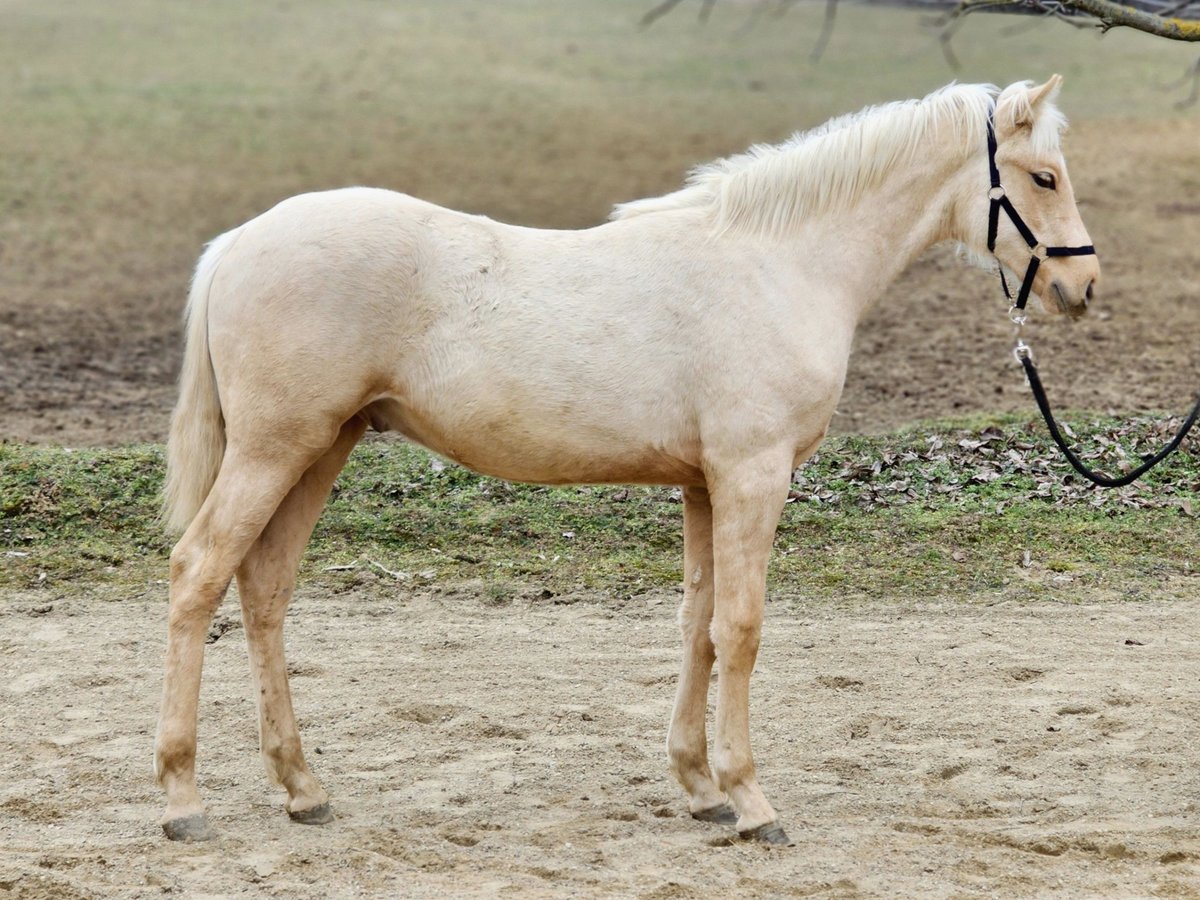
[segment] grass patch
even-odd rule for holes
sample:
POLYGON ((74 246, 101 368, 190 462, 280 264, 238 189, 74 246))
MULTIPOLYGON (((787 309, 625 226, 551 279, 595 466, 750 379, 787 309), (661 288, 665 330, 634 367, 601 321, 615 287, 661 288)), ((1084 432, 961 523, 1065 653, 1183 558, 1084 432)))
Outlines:
MULTIPOLYGON (((1036 424, 1010 418, 924 426, 881 437, 846 437, 828 440, 820 455, 796 474, 778 534, 771 572, 772 591, 813 597, 876 596, 915 599, 928 595, 986 596, 998 593, 1082 600, 1097 590, 1145 597, 1190 576, 1197 545, 1194 514, 1200 511, 1200 467, 1191 452, 1180 453, 1142 484, 1115 491, 1096 491, 1069 475, 1036 424)), ((495 604, 532 589, 549 596, 596 588, 621 597, 673 584, 681 577, 681 500, 677 489, 604 486, 554 488, 501 482, 449 465, 410 445, 375 440, 360 445, 340 478, 304 561, 302 577, 338 589, 378 580, 410 585, 475 581, 495 604)), ((78 450, 0 444, 0 587, 121 590, 165 579, 170 542, 155 519, 164 457, 159 446, 78 450)), ((1149 418, 1126 423, 1093 418, 1084 441, 1110 454, 1144 452, 1169 425, 1149 418)))

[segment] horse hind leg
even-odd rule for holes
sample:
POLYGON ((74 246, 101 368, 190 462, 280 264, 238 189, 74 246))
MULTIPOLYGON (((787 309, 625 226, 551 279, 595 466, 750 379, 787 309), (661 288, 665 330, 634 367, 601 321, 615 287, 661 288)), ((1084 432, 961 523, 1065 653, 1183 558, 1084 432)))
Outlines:
MULTIPOLYGON (((167 805, 160 823, 171 840, 202 840, 212 836, 195 780, 196 728, 205 639, 209 624, 241 562, 296 481, 322 452, 309 449, 313 444, 299 442, 283 444, 265 439, 255 442, 240 442, 231 436, 219 474, 200 510, 172 551, 166 656, 162 702, 155 747, 155 773, 167 796, 167 805)), ((333 441, 333 435, 315 445, 327 448, 333 441)))
POLYGON ((306 471, 295 486, 291 489, 236 571, 245 631, 258 704, 260 748, 268 776, 287 790, 286 808, 292 820, 305 824, 324 824, 334 820, 328 796, 306 764, 292 704, 287 675, 283 636, 284 619, 293 591, 300 559, 336 478, 365 429, 365 421, 356 417, 345 424, 333 446, 306 471))

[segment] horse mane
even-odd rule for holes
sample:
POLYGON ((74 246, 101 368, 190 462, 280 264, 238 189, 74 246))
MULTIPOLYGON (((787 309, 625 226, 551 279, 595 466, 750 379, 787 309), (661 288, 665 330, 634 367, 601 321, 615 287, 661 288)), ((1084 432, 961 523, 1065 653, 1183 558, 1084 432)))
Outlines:
MULTIPOLYGON (((964 156, 984 148, 988 110, 995 104, 1025 99, 1025 109, 1004 110, 1012 115, 1029 111, 1021 82, 1001 92, 992 85, 949 85, 921 99, 892 102, 833 119, 810 131, 797 133, 783 143, 756 145, 743 153, 701 165, 691 171, 683 188, 667 195, 618 204, 609 218, 619 220, 652 213, 692 208, 711 210, 716 231, 735 230, 777 236, 789 233, 802 221, 826 211, 850 207, 895 168, 923 148, 948 144, 944 132, 947 127, 964 156)), ((1064 120, 1052 104, 1044 103, 1034 124, 1031 137, 1036 150, 1057 148, 1064 120)))

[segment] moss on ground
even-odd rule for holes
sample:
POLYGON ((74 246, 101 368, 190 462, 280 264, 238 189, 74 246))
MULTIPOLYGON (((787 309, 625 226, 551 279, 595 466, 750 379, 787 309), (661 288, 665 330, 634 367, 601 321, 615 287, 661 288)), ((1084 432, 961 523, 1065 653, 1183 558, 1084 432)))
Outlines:
MULTIPOLYGON (((961 595, 967 598, 996 594, 1083 599, 1096 590, 1136 596, 1184 590, 1200 542, 1193 516, 1200 511, 1200 467, 1191 452, 1180 453, 1141 486, 1101 492, 1072 477, 1036 425, 1018 419, 981 419, 924 426, 881 437, 846 437, 828 441, 819 456, 797 473, 779 530, 770 576, 774 592, 816 597, 961 595)), ((410 445, 379 441, 360 445, 342 474, 305 558, 303 577, 336 589, 372 580, 418 584, 476 581, 498 602, 533 586, 553 594, 593 588, 627 595, 675 583, 680 578, 681 504, 677 489, 612 486, 550 487, 504 483, 445 463, 410 445)), ((156 520, 164 456, 160 446, 73 450, 0 444, 0 587, 85 588, 104 595, 163 580, 171 541, 156 520)), ((1083 442, 1114 459, 1146 451, 1170 425, 1148 417, 1130 424, 1090 419, 1083 442)))

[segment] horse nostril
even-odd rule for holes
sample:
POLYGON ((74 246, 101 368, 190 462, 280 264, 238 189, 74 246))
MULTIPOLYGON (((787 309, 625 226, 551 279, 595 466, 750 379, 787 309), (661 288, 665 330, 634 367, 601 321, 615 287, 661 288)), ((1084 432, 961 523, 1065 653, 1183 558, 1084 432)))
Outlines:
POLYGON ((1088 303, 1094 299, 1094 291, 1095 281, 1093 280, 1088 283, 1085 294, 1085 299, 1088 303))

